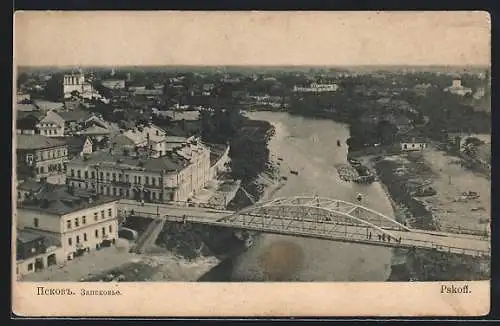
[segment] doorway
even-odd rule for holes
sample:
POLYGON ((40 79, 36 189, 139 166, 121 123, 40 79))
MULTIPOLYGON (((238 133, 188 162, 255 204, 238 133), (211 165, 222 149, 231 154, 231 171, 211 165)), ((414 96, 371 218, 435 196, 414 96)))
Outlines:
POLYGON ((43 258, 37 258, 35 261, 35 272, 38 271, 43 270, 44 268, 43 258))
POLYGON ((133 192, 133 199, 138 201, 141 200, 141 192, 138 190, 134 189, 133 192))
POLYGON ((54 254, 52 254, 47 257, 47 266, 51 266, 57 264, 56 255, 54 254))

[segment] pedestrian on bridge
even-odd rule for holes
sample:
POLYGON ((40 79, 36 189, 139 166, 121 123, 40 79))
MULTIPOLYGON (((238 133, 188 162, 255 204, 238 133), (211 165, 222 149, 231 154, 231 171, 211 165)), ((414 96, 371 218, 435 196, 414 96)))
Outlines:
POLYGON ((386 242, 385 241, 385 234, 382 234, 382 241, 386 242))
POLYGON ((382 235, 378 234, 378 240, 381 241, 381 236, 382 235))
POLYGON ((387 238, 389 243, 390 243, 391 237, 389 235, 387 238))
POLYGON ((370 231, 369 234, 368 239, 370 239, 371 241, 372 234, 370 231))

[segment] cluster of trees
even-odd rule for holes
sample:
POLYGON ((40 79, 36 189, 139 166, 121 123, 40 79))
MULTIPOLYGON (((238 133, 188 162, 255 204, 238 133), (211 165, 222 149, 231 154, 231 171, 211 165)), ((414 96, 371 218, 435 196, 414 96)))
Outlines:
POLYGON ((400 97, 406 100, 411 104, 423 115, 427 117, 429 122, 424 131, 428 137, 438 140, 442 140, 445 133, 452 132, 491 133, 491 115, 487 112, 475 110, 473 106, 467 104, 459 97, 442 91, 438 89, 430 92, 425 96, 420 97, 408 92, 402 93, 400 97))
POLYGON ((351 137, 347 140, 347 144, 352 151, 362 149, 368 146, 372 146, 376 144, 385 145, 392 145, 397 139, 398 128, 393 124, 387 121, 383 120, 375 124, 368 124, 360 122, 350 124, 349 127, 351 137))
POLYGON ((265 170, 269 161, 269 154, 268 143, 271 133, 272 125, 265 121, 259 121, 247 119, 237 110, 229 110, 215 109, 213 112, 209 111, 202 111, 201 116, 201 120, 202 130, 201 135, 203 140, 210 143, 214 143, 223 144, 228 143, 231 147, 229 154, 231 161, 231 171, 233 178, 242 180, 244 184, 253 181, 259 174, 265 170))

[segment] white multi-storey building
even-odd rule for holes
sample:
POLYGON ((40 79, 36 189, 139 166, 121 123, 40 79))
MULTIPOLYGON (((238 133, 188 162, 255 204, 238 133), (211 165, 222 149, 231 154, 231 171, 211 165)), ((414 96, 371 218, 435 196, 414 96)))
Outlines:
POLYGON ((70 260, 77 256, 98 248, 114 244, 118 236, 117 198, 113 198, 80 193, 76 196, 73 189, 69 189, 65 186, 60 186, 28 200, 19 203, 16 210, 18 227, 38 233, 57 241, 62 249, 64 260, 70 260))
POLYGON ((64 75, 63 82, 63 88, 64 98, 72 98, 72 93, 76 91, 80 94, 94 93, 92 85, 85 80, 85 75, 81 72, 77 74, 70 74, 64 75))
POLYGON ((182 144, 177 145, 169 150, 165 156, 150 158, 139 152, 132 152, 125 154, 122 150, 112 149, 95 152, 90 155, 71 160, 67 166, 67 179, 70 185, 80 189, 88 189, 106 195, 151 202, 185 201, 204 188, 211 179, 210 166, 210 150, 195 139, 182 144))

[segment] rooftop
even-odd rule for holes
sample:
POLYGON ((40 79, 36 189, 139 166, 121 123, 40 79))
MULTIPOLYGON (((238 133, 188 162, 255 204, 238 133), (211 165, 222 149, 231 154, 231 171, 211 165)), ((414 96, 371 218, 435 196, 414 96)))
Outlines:
POLYGON ((66 121, 83 121, 88 119, 93 115, 90 112, 78 109, 70 111, 62 111, 58 112, 58 115, 66 121))
POLYGON ((17 229, 17 233, 16 235, 17 241, 19 241, 23 243, 28 243, 37 240, 45 238, 43 235, 24 229, 17 229))
POLYGON ((23 201, 17 205, 18 209, 22 209, 42 212, 55 215, 64 215, 73 212, 97 206, 118 200, 115 198, 94 195, 90 192, 79 189, 70 190, 66 185, 56 185, 46 184, 46 189, 40 194, 36 195, 34 199, 23 201))
POLYGON ((94 164, 112 165, 118 168, 128 169, 135 168, 141 168, 148 171, 161 172, 162 170, 171 171, 181 170, 190 163, 188 161, 174 154, 152 159, 130 156, 126 156, 121 153, 112 153, 108 150, 103 150, 94 152, 86 157, 78 157, 70 161, 68 164, 72 163, 90 165, 94 164))
POLYGON ((85 135, 106 135, 110 134, 110 131, 108 129, 98 126, 92 126, 90 127, 85 129, 80 132, 80 134, 85 135))
POLYGON ((164 117, 167 117, 173 120, 185 120, 196 121, 200 119, 200 112, 195 110, 191 111, 181 111, 168 110, 164 111, 159 111, 158 110, 157 115, 164 117))
POLYGON ((419 136, 405 136, 401 138, 401 142, 404 143, 427 143, 428 140, 426 138, 419 136))
POLYGON ((84 145, 87 138, 86 136, 72 136, 68 137, 63 137, 64 140, 68 146, 68 151, 71 152, 80 152, 83 148, 84 145))
POLYGON ((33 104, 25 104, 19 103, 21 104, 16 104, 16 109, 19 111, 36 111, 39 109, 33 104))
POLYGON ((64 106, 65 105, 61 102, 55 102, 43 100, 36 100, 34 101, 36 105, 37 106, 38 106, 40 110, 44 111, 55 110, 59 110, 63 108, 64 106))
POLYGON ((49 148, 53 147, 64 146, 65 142, 64 141, 40 135, 30 135, 20 134, 16 136, 17 145, 16 143, 16 148, 25 150, 49 148))
POLYGON ((19 184, 17 187, 18 190, 31 191, 37 191, 43 188, 44 186, 44 184, 31 179, 27 179, 19 184))

